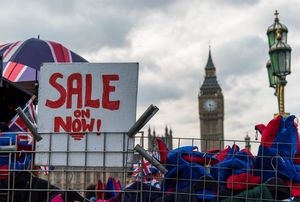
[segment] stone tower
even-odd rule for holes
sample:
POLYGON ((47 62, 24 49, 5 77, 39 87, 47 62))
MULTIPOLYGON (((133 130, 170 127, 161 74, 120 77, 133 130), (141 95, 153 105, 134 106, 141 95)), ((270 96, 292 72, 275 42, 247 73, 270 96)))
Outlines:
POLYGON ((159 137, 162 138, 162 139, 166 145, 169 151, 171 151, 173 148, 173 132, 171 128, 169 130, 167 126, 165 128, 165 133, 163 134, 156 134, 154 127, 152 131, 150 127, 148 129, 148 151, 150 152, 155 151, 159 148, 156 148, 155 138, 159 137))
POLYGON ((205 74, 204 81, 201 87, 200 86, 200 91, 198 96, 200 125, 201 151, 207 151, 213 149, 222 149, 224 146, 224 111, 224 100, 221 87, 218 83, 216 73, 216 69, 211 56, 211 51, 209 47, 209 52, 208 59, 207 63, 205 67, 205 74))

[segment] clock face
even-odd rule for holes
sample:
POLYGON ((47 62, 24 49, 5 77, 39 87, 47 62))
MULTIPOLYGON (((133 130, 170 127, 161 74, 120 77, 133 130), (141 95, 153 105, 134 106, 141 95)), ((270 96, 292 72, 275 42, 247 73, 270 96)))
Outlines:
POLYGON ((204 109, 209 112, 214 111, 217 107, 217 102, 215 100, 209 99, 205 101, 204 104, 204 109))

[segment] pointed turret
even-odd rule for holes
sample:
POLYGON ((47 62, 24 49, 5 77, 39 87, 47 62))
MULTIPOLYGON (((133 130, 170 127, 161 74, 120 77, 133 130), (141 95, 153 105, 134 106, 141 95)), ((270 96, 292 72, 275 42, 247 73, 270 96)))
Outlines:
POLYGON ((209 54, 207 63, 205 67, 205 69, 215 69, 215 68, 211 55, 211 49, 209 46, 209 54))
POLYGON ((217 91, 221 90, 221 89, 218 83, 216 76, 216 69, 212 59, 211 53, 211 49, 209 45, 209 51, 207 63, 205 67, 205 76, 204 81, 200 89, 200 94, 205 93, 206 90, 204 89, 215 89, 217 91))
POLYGON ((205 67, 205 73, 206 77, 216 77, 216 69, 212 59, 211 52, 211 48, 209 45, 209 53, 207 63, 205 67))
POLYGON ((165 129, 165 136, 168 136, 168 128, 166 124, 165 129))

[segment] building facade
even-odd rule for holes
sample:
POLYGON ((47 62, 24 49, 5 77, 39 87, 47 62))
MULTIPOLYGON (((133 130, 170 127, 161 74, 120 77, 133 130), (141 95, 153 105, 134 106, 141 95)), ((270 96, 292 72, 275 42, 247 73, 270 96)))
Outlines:
POLYGON ((224 148, 224 99, 223 95, 222 90, 217 80, 216 68, 213 62, 211 54, 211 50, 209 49, 208 61, 205 67, 205 74, 204 81, 200 89, 198 97, 198 103, 200 123, 200 127, 201 149, 203 151, 207 151, 213 149, 220 149, 224 148))
POLYGON ((162 138, 162 139, 166 145, 169 151, 173 149, 173 133, 172 129, 168 129, 168 128, 166 125, 164 134, 156 134, 156 133, 155 129, 151 130, 150 126, 148 129, 148 151, 150 152, 159 150, 156 147, 155 138, 158 137, 162 138))

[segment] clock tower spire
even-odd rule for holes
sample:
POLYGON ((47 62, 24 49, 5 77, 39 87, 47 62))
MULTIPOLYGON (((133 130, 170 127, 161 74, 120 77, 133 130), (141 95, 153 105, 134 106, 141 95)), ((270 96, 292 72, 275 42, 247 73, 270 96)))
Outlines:
POLYGON ((217 76, 216 75, 216 69, 213 62, 211 55, 211 49, 209 45, 209 52, 208 59, 205 69, 205 75, 209 77, 217 76))
POLYGON ((198 102, 200 125, 201 151, 207 151, 213 149, 222 149, 224 146, 223 139, 224 141, 224 128, 223 124, 224 120, 224 100, 221 88, 217 80, 216 72, 216 68, 213 62, 211 54, 211 49, 209 45, 209 51, 207 63, 205 67, 205 74, 204 81, 200 89, 198 97, 198 102))

